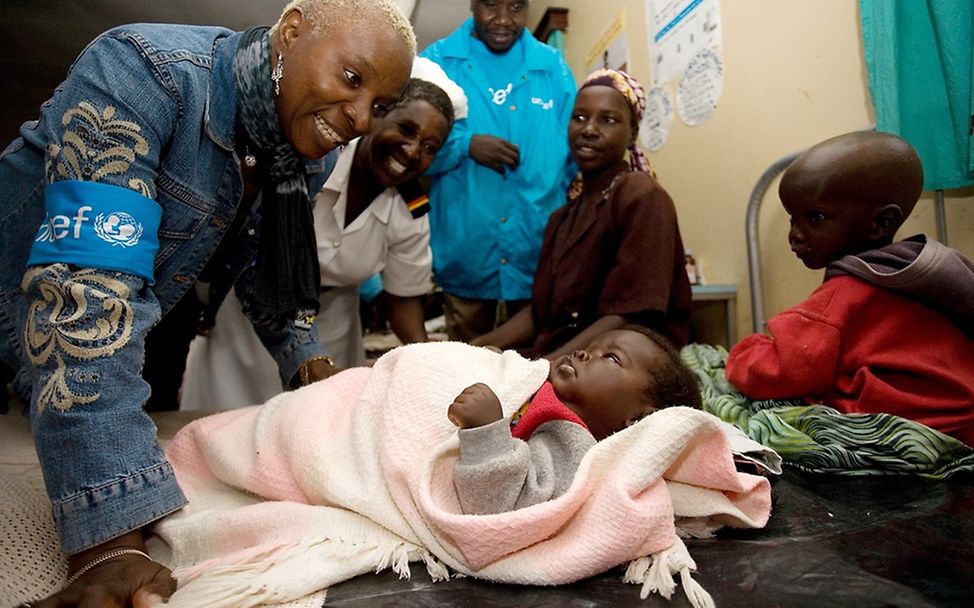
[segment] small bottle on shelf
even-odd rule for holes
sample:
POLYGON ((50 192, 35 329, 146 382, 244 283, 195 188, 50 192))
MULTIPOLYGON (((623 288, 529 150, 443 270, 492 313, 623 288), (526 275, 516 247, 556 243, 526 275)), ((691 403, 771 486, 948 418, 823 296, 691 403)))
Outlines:
POLYGON ((697 263, 694 257, 691 249, 687 248, 685 251, 685 267, 688 278, 691 285, 696 285, 700 284, 700 280, 697 263))

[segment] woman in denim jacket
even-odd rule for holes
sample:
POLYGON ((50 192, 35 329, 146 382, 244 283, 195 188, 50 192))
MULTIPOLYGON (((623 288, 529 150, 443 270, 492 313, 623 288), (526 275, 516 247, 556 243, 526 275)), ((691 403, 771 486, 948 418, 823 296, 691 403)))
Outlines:
POLYGON ((392 104, 407 81, 416 46, 411 27, 392 0, 293 0, 274 27, 235 32, 221 28, 177 25, 125 25, 101 35, 84 50, 35 122, 28 122, 0 158, 0 356, 16 373, 22 395, 29 394, 32 429, 63 550, 69 557, 69 580, 63 591, 33 606, 148 604, 173 592, 172 573, 147 557, 140 528, 179 508, 186 502, 156 441, 155 427, 143 409, 151 390, 142 377, 147 333, 189 293, 198 294, 206 309, 214 311, 233 284, 265 345, 277 360, 283 378, 313 381, 334 372, 310 328, 318 305, 318 272, 309 193, 315 193, 327 176, 325 155, 369 130, 371 120, 392 104))

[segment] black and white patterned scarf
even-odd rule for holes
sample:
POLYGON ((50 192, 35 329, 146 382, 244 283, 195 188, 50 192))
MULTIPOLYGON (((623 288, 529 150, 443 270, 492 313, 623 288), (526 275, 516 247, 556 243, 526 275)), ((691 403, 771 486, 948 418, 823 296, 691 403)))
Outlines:
POLYGON ((244 310, 255 323, 281 328, 290 320, 302 327, 310 324, 318 310, 320 274, 318 263, 311 202, 308 197, 303 160, 283 134, 275 108, 270 63, 270 42, 267 27, 257 27, 244 32, 237 50, 234 69, 238 95, 238 121, 255 147, 259 161, 264 168, 266 178, 261 188, 261 234, 252 286, 244 299, 244 310))

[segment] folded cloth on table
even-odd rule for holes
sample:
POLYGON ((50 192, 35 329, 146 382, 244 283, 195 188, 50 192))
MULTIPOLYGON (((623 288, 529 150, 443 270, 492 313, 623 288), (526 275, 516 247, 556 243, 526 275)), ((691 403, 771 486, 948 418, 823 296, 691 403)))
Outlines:
POLYGON ((757 442, 750 438, 739 428, 721 419, 720 427, 727 438, 736 462, 750 465, 759 473, 780 475, 782 471, 782 457, 772 449, 757 442))
POLYGON ((703 409, 738 427, 752 439, 775 450, 789 464, 806 471, 848 475, 911 474, 934 478, 946 479, 962 473, 974 473, 974 449, 960 441, 920 423, 890 414, 844 414, 824 405, 808 405, 798 400, 752 400, 727 383, 725 371, 727 353, 723 348, 692 343, 681 350, 682 358, 696 373, 701 383, 703 409))
POLYGON ((723 526, 762 527, 770 515, 770 489, 767 478, 736 472, 730 447, 714 416, 683 407, 662 410, 599 443, 586 454, 569 490, 557 499, 515 511, 490 515, 461 514, 451 472, 459 452, 457 434, 445 412, 455 396, 474 382, 485 382, 498 394, 505 416, 515 411, 547 379, 548 361, 529 361, 512 352, 500 354, 459 343, 405 345, 381 357, 372 368, 357 368, 268 401, 264 406, 226 412, 189 425, 175 437, 166 452, 191 503, 184 510, 163 520, 155 530, 169 545, 180 586, 168 606, 245 606, 285 601, 363 573, 390 567, 407 577, 410 561, 423 560, 434 579, 449 577, 449 570, 499 582, 547 585, 571 582, 629 563, 624 580, 643 585, 642 596, 654 591, 670 597, 677 573, 693 606, 711 605, 709 596, 689 576, 695 566, 677 533, 678 527, 697 537, 723 526))

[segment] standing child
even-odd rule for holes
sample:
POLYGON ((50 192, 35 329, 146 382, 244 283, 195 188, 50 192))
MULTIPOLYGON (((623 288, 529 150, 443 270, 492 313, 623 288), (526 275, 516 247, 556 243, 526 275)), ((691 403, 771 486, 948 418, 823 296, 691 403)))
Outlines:
POLYGON ((651 173, 648 162, 636 145, 638 126, 646 104, 642 86, 625 71, 602 68, 589 75, 578 90, 568 129, 569 146, 580 171, 568 191, 568 203, 552 214, 545 229, 538 267, 534 279, 531 304, 498 328, 474 339, 471 343, 506 348, 528 346, 531 354, 555 359, 587 345, 595 336, 630 323, 639 323, 661 333, 677 347, 688 343, 691 290, 685 267, 684 251, 673 200, 651 173))
POLYGON ((448 416, 459 427, 460 455, 454 469, 454 479, 463 512, 481 514, 508 511, 556 498, 566 492, 585 453, 599 441, 659 409, 677 405, 702 407, 696 378, 664 336, 642 326, 630 325, 618 330, 606 332, 581 349, 552 361, 549 378, 511 420, 503 418, 500 400, 488 386, 479 382, 465 389, 449 407, 448 416))
POLYGON ((799 156, 784 173, 779 188, 780 198, 792 221, 788 239, 793 251, 809 269, 826 268, 825 281, 806 301, 769 319, 769 335, 751 335, 732 348, 727 361, 727 379, 744 393, 759 400, 798 397, 849 413, 890 413, 920 422, 974 446, 974 265, 958 252, 920 235, 893 243, 894 233, 910 213, 922 189, 923 173, 918 155, 906 141, 888 133, 856 132, 823 141, 799 156))

